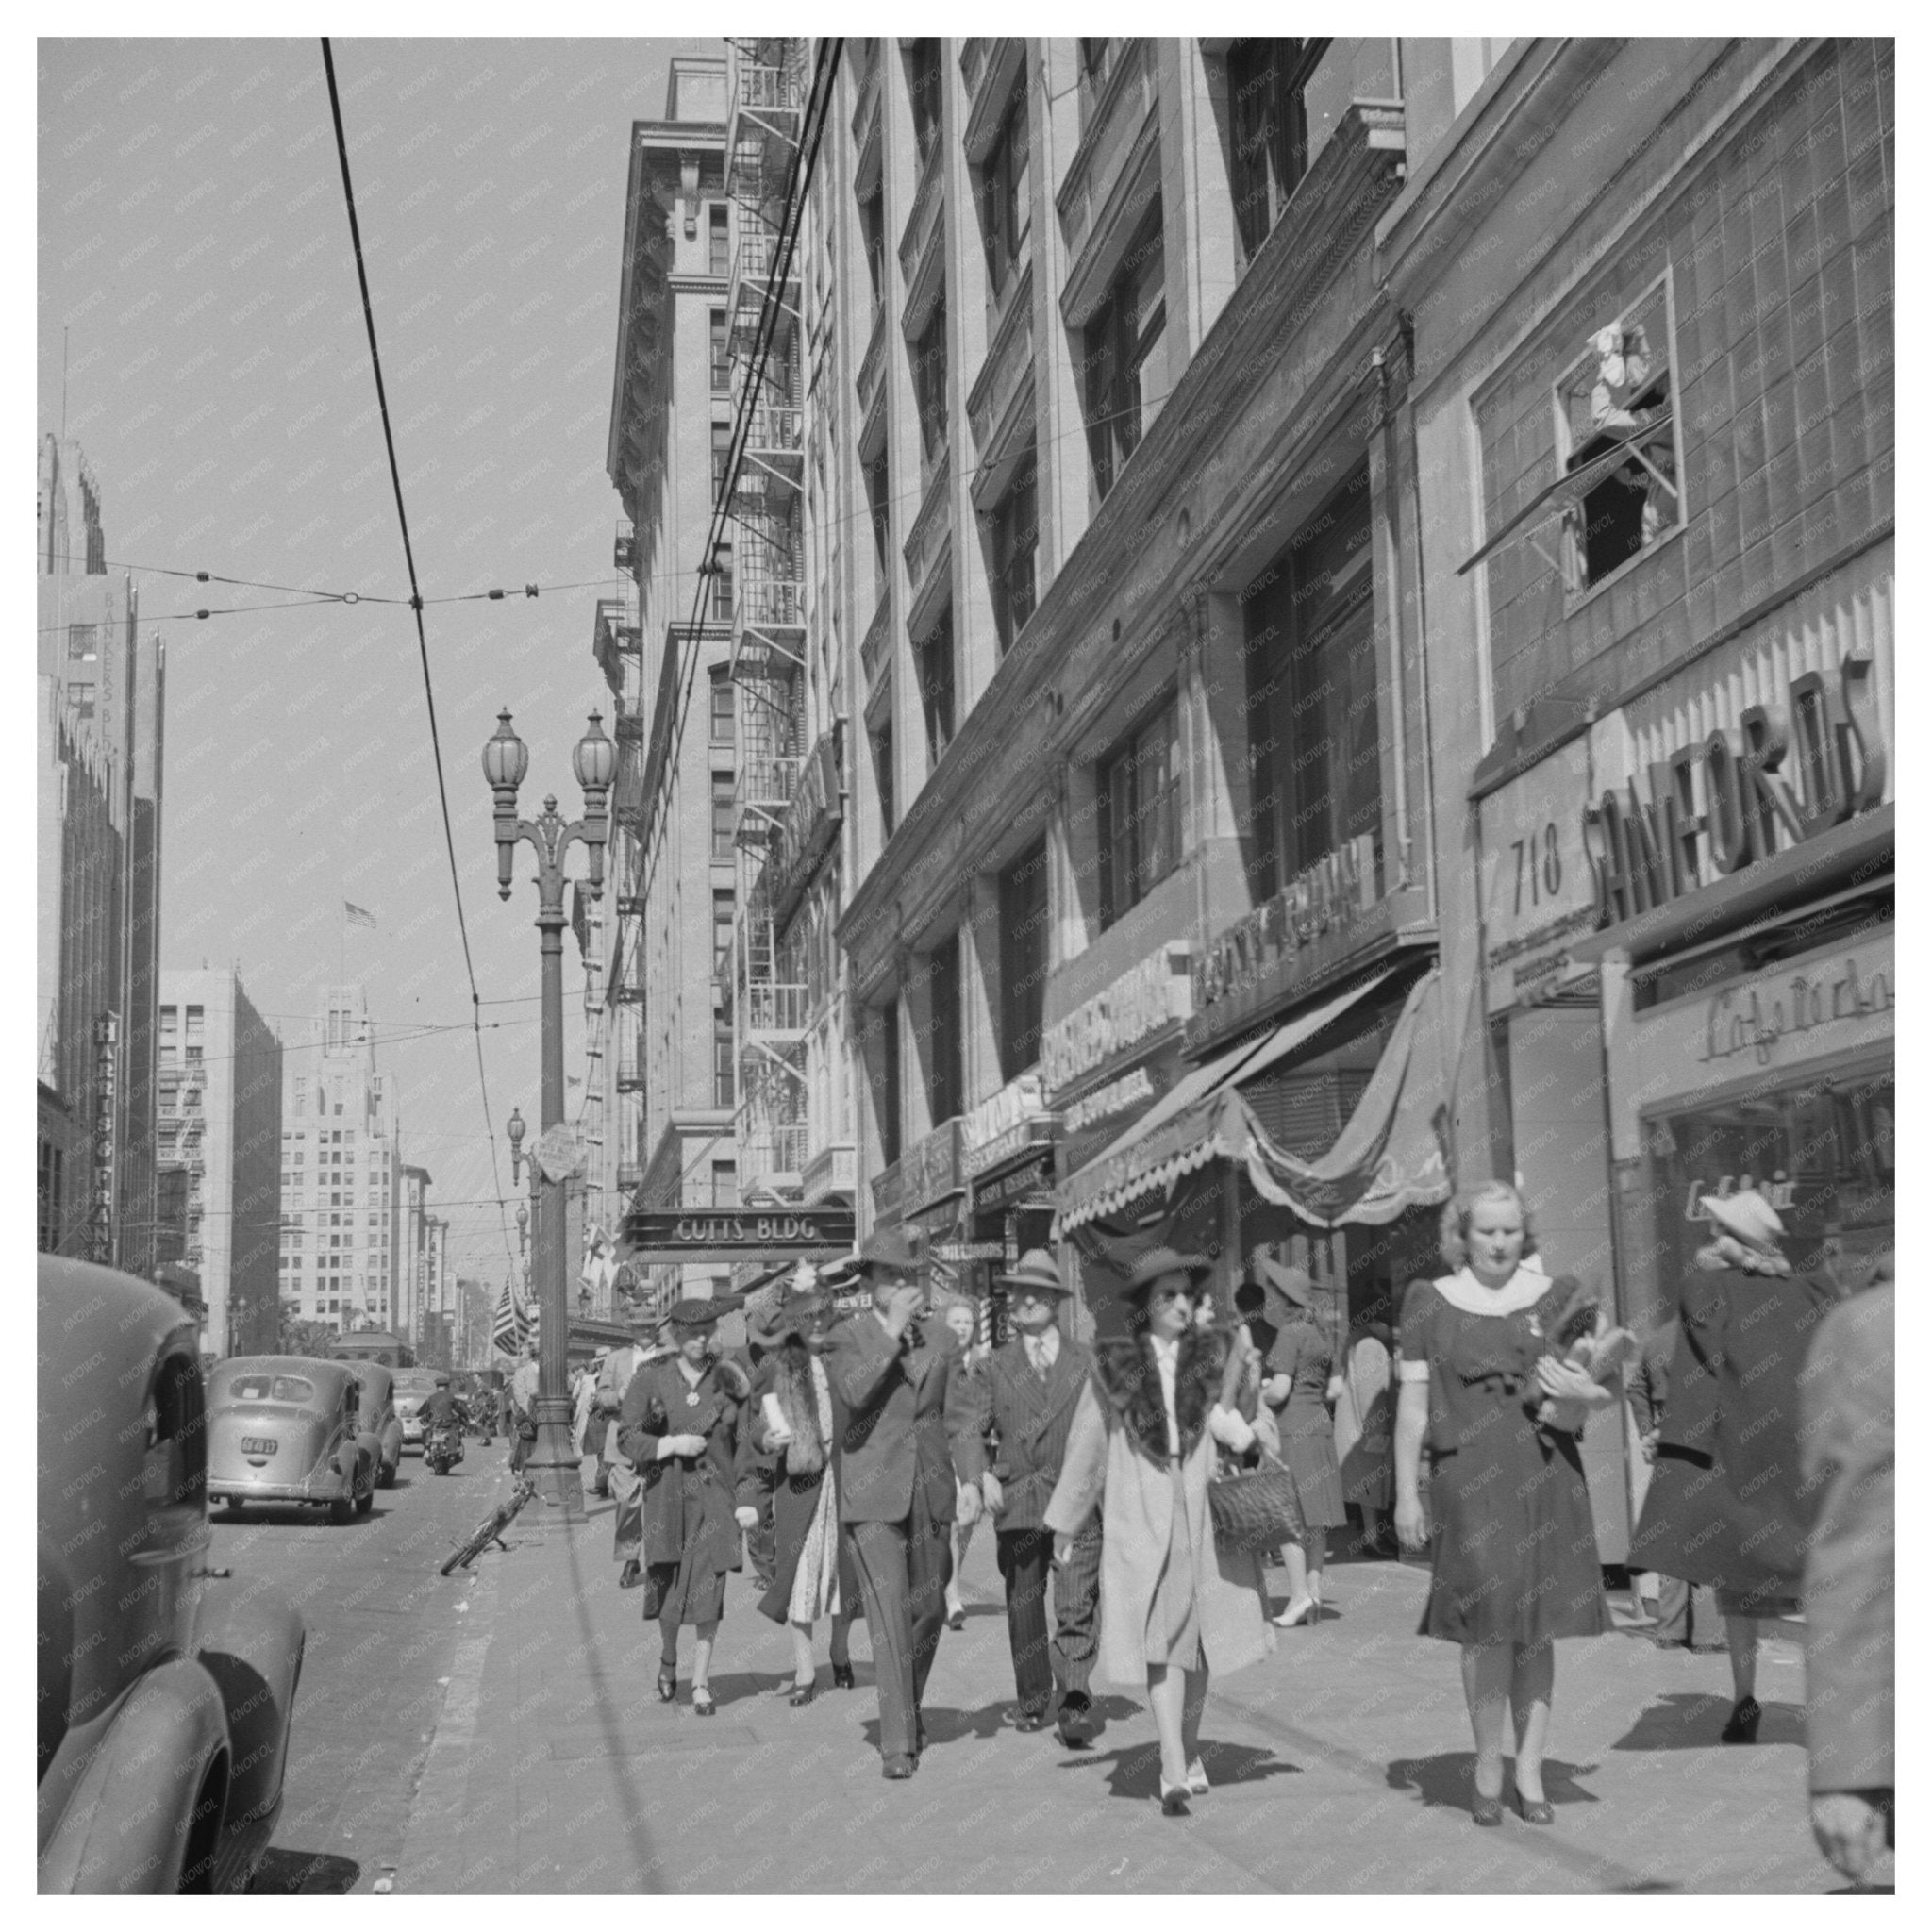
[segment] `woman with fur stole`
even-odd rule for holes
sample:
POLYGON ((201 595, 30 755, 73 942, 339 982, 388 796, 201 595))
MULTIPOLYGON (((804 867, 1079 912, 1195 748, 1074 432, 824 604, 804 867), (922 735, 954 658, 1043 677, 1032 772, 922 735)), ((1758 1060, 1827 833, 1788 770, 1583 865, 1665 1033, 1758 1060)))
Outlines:
POLYGON ((1159 1736, 1162 1812, 1186 1816, 1189 1798, 1208 1790, 1198 1734, 1210 1674, 1235 1672, 1274 1649, 1258 1556, 1217 1551, 1208 1494, 1220 1446, 1241 1454, 1255 1442, 1253 1425, 1240 1411, 1242 1383, 1252 1380, 1252 1350, 1235 1337, 1198 1327, 1193 1317, 1209 1272, 1206 1260, 1160 1247, 1143 1256, 1127 1279, 1130 1337, 1095 1344, 1093 1374, 1075 1408, 1059 1481, 1043 1517, 1061 1562, 1097 1506, 1103 1516, 1098 1677, 1147 1694, 1159 1736))
POLYGON ((773 1582, 758 1602, 760 1613, 790 1627, 794 1650, 794 1678, 788 1702, 794 1707, 811 1703, 816 1688, 812 1627, 822 1616, 831 1618, 830 1658, 834 1686, 851 1690, 855 1681, 849 1657, 849 1628, 860 1607, 860 1592, 841 1533, 833 1447, 838 1439, 834 1397, 819 1354, 833 1313, 830 1297, 815 1288, 788 1293, 772 1328, 779 1342, 760 1361, 752 1385, 759 1411, 753 1424, 753 1445, 777 1463, 773 1501, 776 1551, 773 1582))

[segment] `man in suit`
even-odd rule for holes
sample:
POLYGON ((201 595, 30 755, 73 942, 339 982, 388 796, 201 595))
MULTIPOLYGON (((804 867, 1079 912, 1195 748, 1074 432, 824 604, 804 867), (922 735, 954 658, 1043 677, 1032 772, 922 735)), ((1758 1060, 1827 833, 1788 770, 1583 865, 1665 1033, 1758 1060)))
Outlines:
POLYGON ((1874 1287, 1835 1308, 1819 1328, 1803 1383, 1805 1472, 1819 1502, 1805 1575, 1807 1720, 1812 1825, 1821 1852, 1857 1884, 1894 1838, 1894 1291, 1888 1255, 1874 1287))
POLYGON ((1084 1748, 1093 1737, 1089 1686, 1097 1641, 1101 1524, 1097 1513, 1057 1572, 1052 1562, 1053 1534, 1043 1526, 1044 1512, 1059 1475, 1077 1397, 1091 1372, 1091 1352, 1060 1332, 1060 1313, 1071 1293, 1046 1250, 1032 1250, 999 1282, 1006 1287, 1013 1337, 989 1359, 979 1384, 981 1425, 990 1458, 980 1484, 987 1512, 995 1521, 997 1562, 1006 1586, 1008 1629, 1018 1697, 1015 1728, 1032 1733, 1047 1728, 1050 1704, 1058 1683, 1058 1730, 1068 1748, 1084 1748), (1049 1572, 1055 1574, 1055 1629, 1050 1652, 1045 1602, 1049 1572))
POLYGON ((952 1523, 977 1518, 983 1465, 975 1392, 964 1374, 961 1346, 942 1323, 923 1321, 930 1303, 911 1244, 895 1230, 873 1237, 860 1250, 857 1260, 874 1305, 841 1323, 828 1339, 825 1366, 840 1415, 840 1511, 861 1586, 877 1674, 883 1775, 890 1780, 911 1777, 924 1739, 919 1707, 944 1621, 952 1523))

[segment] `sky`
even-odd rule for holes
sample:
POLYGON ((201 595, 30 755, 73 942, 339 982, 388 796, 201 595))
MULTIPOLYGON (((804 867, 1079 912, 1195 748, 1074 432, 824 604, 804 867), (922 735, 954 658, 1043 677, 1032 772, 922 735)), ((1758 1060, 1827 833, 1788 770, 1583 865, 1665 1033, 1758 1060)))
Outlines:
MULTIPOLYGON (((142 628, 166 643, 162 967, 234 964, 249 997, 289 1045, 285 1079, 314 1064, 311 1026, 323 988, 342 974, 365 984, 381 1068, 400 1083, 403 1158, 429 1169, 458 1273, 501 1282, 514 1204, 503 1125, 513 1105, 537 1122, 540 1044, 534 854, 521 846, 511 903, 500 902, 482 749, 506 704, 531 753, 520 808, 532 816, 553 790, 566 817, 582 809, 569 752, 608 693, 590 652, 594 600, 613 592, 612 538, 622 508, 606 472, 629 123, 662 116, 670 58, 723 48, 702 41, 336 41, 333 48, 377 334, 418 574, 461 900, 484 1020, 481 1081, 415 628, 406 603, 322 603, 158 574, 197 570, 279 586, 407 600, 409 587, 382 434, 318 41, 39 42, 38 430, 78 440, 99 484, 109 564, 135 565, 142 628), (375 915, 377 929, 343 928, 345 900, 375 915), (499 587, 519 593, 501 602, 434 603, 499 587)), ((583 1073, 582 968, 566 934, 566 1074, 583 1073)))

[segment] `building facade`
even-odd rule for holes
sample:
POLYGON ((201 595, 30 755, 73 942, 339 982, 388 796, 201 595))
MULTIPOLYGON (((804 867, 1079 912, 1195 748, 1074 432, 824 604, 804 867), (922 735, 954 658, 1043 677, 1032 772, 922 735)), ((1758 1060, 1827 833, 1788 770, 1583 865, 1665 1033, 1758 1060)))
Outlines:
POLYGON ((276 1351, 282 1335, 277 1271, 282 1222, 281 1133, 284 1078, 282 1043, 253 1007, 234 971, 167 971, 161 974, 158 1014, 159 1159, 167 1192, 180 1198, 182 1263, 198 1277, 204 1307, 204 1350, 217 1357, 276 1351))
POLYGON ((147 1276, 156 1269, 156 1074, 164 657, 158 634, 140 635, 138 593, 127 572, 108 570, 99 489, 78 442, 43 436, 38 462, 37 595, 37 1020, 39 1081, 49 1096, 40 1108, 37 1170, 44 1203, 38 1234, 52 1251, 98 1259, 147 1276))
POLYGON ((280 1262, 281 1296, 290 1316, 340 1328, 395 1328, 407 1341, 415 1339, 421 1306, 415 1289, 402 1269, 404 1194, 399 1139, 399 1098, 393 1076, 378 1072, 364 990, 358 983, 325 988, 313 1032, 287 1083, 280 1134, 284 1209, 280 1262))

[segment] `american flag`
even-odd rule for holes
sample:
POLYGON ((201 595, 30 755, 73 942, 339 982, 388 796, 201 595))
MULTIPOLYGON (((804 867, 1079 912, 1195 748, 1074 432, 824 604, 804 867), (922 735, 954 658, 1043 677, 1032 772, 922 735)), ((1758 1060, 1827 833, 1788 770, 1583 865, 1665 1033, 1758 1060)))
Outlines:
POLYGON ((366 909, 350 902, 344 901, 346 924, 374 929, 377 928, 378 923, 375 915, 366 909))
POLYGON ((497 1350, 514 1357, 521 1357, 525 1336, 525 1318, 509 1282, 507 1278, 496 1310, 492 1331, 492 1343, 497 1350))

